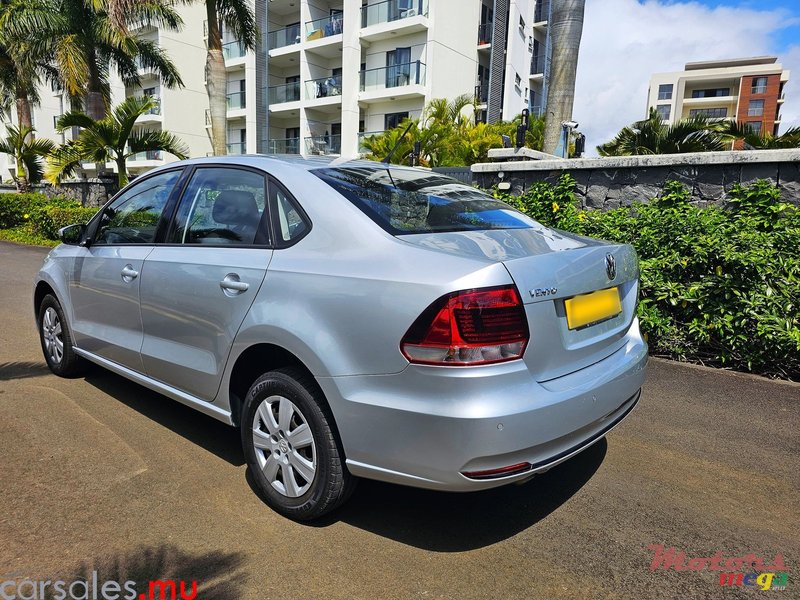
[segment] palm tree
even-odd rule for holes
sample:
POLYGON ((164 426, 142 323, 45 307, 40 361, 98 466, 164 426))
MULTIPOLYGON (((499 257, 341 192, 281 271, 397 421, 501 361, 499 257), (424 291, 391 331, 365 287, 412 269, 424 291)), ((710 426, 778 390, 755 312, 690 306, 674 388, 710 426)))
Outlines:
MULTIPOLYGON (((0 28, 17 38, 28 40, 29 48, 36 56, 51 55, 61 82, 75 107, 81 107, 85 99, 87 114, 97 121, 106 115, 110 99, 109 76, 112 69, 118 72, 126 86, 139 85, 139 66, 153 69, 167 87, 182 86, 182 81, 174 64, 156 44, 117 27, 103 8, 104 2, 98 2, 100 8, 91 0, 7 0, 7 6, 0 18, 0 28)), ((142 22, 177 31, 182 23, 181 18, 166 0, 149 0, 132 3, 126 16, 128 22, 142 22)))
POLYGON ((223 27, 233 35, 246 50, 255 50, 259 34, 254 14, 250 7, 248 0, 204 0, 207 14, 208 38, 208 45, 206 63, 206 83, 211 124, 212 150, 215 155, 225 155, 227 151, 226 143, 227 133, 227 79, 222 44, 222 31, 223 27))
POLYGON ((768 132, 763 132, 759 133, 753 130, 751 126, 746 122, 739 122, 729 121, 722 129, 722 134, 730 139, 743 141, 745 149, 767 149, 796 148, 800 147, 800 127, 796 127, 788 130, 780 135, 776 136, 768 132))
POLYGON ((549 72, 546 103, 546 120, 544 136, 544 151, 551 154, 555 153, 561 134, 563 122, 572 120, 572 115, 579 48, 582 34, 585 4, 585 0, 551 0, 551 12, 548 25, 552 51, 549 72))
POLYGON ((728 145, 724 131, 727 126, 725 119, 711 119, 701 116, 697 116, 681 120, 671 125, 663 121, 655 109, 651 108, 648 118, 622 129, 613 140, 596 148, 601 156, 613 156, 655 154, 668 154, 725 150, 728 145))
POLYGON ((55 145, 52 141, 45 139, 32 139, 33 128, 25 126, 6 125, 7 138, 0 140, 0 152, 13 156, 16 164, 16 173, 13 175, 18 192, 28 192, 30 183, 40 182, 42 176, 42 169, 41 158, 49 155, 55 149, 55 145))
POLYGON ((128 182, 126 163, 127 159, 134 154, 149 151, 166 151, 181 159, 187 158, 188 148, 181 140, 169 132, 160 130, 147 130, 133 131, 137 119, 155 106, 154 100, 149 97, 134 97, 127 99, 112 109, 109 115, 97 121, 85 113, 74 111, 64 115, 57 121, 57 130, 62 131, 70 127, 78 127, 82 128, 77 138, 64 144, 51 155, 46 172, 47 180, 56 185, 62 178, 73 174, 83 161, 91 161, 101 164, 108 162, 116 163, 118 174, 118 181, 120 188, 128 182))

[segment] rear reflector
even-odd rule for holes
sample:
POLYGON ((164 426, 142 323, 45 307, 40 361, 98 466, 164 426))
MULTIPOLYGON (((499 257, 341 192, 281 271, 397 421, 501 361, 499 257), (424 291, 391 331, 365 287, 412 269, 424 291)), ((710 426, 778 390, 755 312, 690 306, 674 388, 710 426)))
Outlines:
POLYGON ((525 472, 531 469, 532 465, 527 462, 526 462, 495 469, 482 471, 466 472, 461 473, 466 477, 473 479, 488 479, 508 476, 525 472))
POLYGON ((456 366, 463 366, 496 363, 521 358, 529 339, 529 332, 524 307, 514 285, 455 292, 441 297, 425 310, 407 332, 401 343, 401 351, 411 363, 456 366))

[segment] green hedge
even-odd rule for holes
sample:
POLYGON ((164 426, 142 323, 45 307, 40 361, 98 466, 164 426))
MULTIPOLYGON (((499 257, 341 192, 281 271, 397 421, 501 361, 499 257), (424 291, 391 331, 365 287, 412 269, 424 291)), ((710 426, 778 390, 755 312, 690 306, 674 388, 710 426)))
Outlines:
POLYGON ((46 238, 54 240, 57 239, 58 230, 68 225, 79 223, 87 223, 94 215, 98 210, 94 208, 72 207, 47 206, 33 211, 30 216, 31 228, 34 233, 46 238))
MULTIPOLYGON (((41 194, 29 193, 27 194, 0 194, 0 230, 19 230, 15 238, 36 240, 40 238, 47 240, 56 240, 58 231, 62 227, 75 223, 86 223, 96 213, 97 209, 91 208, 83 208, 79 202, 62 198, 49 198, 41 194)), ((4 236, 7 240, 15 237, 4 236)))
POLYGON ((548 226, 621 243, 631 243, 636 249, 641 263, 641 291, 638 315, 653 354, 793 379, 800 379, 800 209, 781 202, 779 191, 767 182, 757 182, 747 187, 734 186, 725 207, 698 208, 690 203, 690 193, 678 182, 668 182, 661 196, 650 202, 604 212, 581 210, 573 193, 575 181, 565 174, 556 186, 536 182, 522 197, 499 196, 548 226))
POLYGON ((80 202, 59 197, 51 198, 39 193, 27 193, 23 194, 11 193, 0 193, 0 229, 10 229, 26 223, 34 211, 47 207, 76 208, 81 208, 80 202))

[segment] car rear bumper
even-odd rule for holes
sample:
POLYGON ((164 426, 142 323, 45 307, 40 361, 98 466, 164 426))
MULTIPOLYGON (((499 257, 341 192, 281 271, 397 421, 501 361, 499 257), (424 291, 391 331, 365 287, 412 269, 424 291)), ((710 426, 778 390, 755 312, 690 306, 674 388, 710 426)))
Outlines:
POLYGON ((630 413, 638 401, 646 370, 647 350, 635 319, 620 348, 603 360, 565 376, 543 382, 536 382, 522 360, 487 366, 458 368, 411 365, 401 373, 391 375, 318 378, 319 382, 331 405, 343 443, 349 469, 355 475, 418 487, 454 491, 482 490, 523 479, 548 469, 595 443, 630 413), (482 472, 525 463, 530 466, 511 475, 486 478, 469 478, 462 473, 482 472))

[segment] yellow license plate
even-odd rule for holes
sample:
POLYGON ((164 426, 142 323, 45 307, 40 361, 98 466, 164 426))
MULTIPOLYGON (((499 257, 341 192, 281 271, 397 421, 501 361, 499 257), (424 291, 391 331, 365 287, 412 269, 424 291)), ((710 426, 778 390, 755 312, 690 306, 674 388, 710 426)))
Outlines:
POLYGON ((575 329, 613 317, 621 313, 622 309, 618 288, 614 287, 581 295, 565 300, 566 315, 569 329, 575 329))

